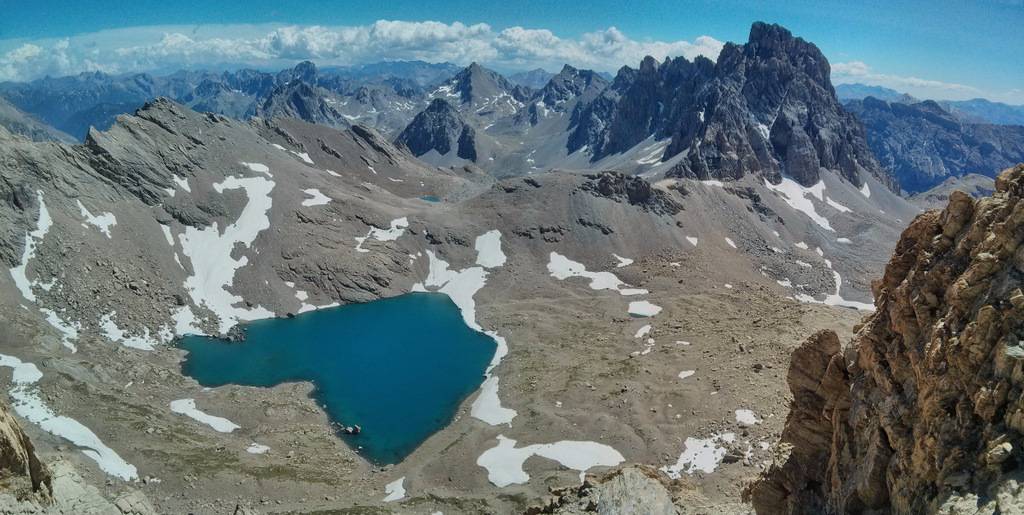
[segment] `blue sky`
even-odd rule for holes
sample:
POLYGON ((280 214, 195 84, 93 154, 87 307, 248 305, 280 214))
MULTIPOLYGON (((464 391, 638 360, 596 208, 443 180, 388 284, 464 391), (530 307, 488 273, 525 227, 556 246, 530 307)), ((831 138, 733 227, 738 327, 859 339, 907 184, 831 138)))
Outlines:
POLYGON ((834 66, 834 81, 881 84, 924 97, 959 98, 978 96, 1024 104, 1024 37, 1024 0, 932 1, 803 1, 772 2, 756 0, 655 1, 591 0, 586 2, 522 1, 317 1, 294 2, 259 0, 240 2, 143 0, 33 1, 2 0, 8 4, 0 21, 0 79, 24 79, 94 69, 114 72, 241 64, 273 68, 306 57, 328 65, 416 57, 428 60, 480 60, 504 71, 536 65, 555 69, 562 60, 580 60, 574 64, 608 70, 633 62, 639 52, 679 55, 713 54, 723 41, 744 42, 751 22, 759 20, 779 23, 821 47, 834 66), (397 20, 411 23, 380 25, 377 20, 397 20))

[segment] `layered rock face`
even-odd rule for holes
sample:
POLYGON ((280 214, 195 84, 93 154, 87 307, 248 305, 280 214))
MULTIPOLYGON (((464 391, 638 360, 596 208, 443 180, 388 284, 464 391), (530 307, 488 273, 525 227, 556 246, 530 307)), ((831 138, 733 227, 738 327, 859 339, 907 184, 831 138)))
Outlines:
POLYGON ((477 157, 475 146, 475 130, 466 123, 455 108, 445 100, 436 97, 426 109, 418 114, 396 139, 396 144, 405 145, 415 156, 421 156, 433 150, 445 156, 454 149, 459 158, 475 161, 477 157))
POLYGON ((999 175, 994 196, 976 201, 963 193, 953 193, 945 210, 923 213, 905 231, 882 279, 874 284, 877 312, 864 320, 850 346, 843 350, 833 332, 815 334, 794 353, 788 381, 795 398, 782 437, 778 461, 747 492, 758 513, 1017 513, 1024 507, 1021 451, 1024 446, 1024 351, 1020 339, 1024 326, 1024 201, 1024 164, 999 175))
POLYGON ((819 182, 821 169, 833 170, 859 187, 865 174, 873 175, 892 189, 896 183, 882 170, 868 148, 861 125, 841 107, 830 82, 830 64, 816 46, 793 35, 783 27, 758 22, 752 25, 748 42, 744 45, 726 44, 715 63, 703 57, 670 59, 661 64, 648 56, 637 69, 622 68, 610 87, 579 113, 567 146, 570 153, 588 145, 595 160, 630 148, 651 135, 656 139, 672 138, 661 159, 685 155, 668 175, 682 177, 733 179, 756 172, 775 182, 784 173, 807 187, 819 182))
POLYGON ((915 193, 931 188, 949 177, 959 177, 969 173, 977 173, 993 177, 1000 171, 1024 159, 1024 126, 965 123, 933 101, 927 101, 910 104, 884 101, 869 97, 861 101, 850 101, 846 107, 858 116, 866 127, 868 143, 883 166, 897 178, 903 189, 915 193))

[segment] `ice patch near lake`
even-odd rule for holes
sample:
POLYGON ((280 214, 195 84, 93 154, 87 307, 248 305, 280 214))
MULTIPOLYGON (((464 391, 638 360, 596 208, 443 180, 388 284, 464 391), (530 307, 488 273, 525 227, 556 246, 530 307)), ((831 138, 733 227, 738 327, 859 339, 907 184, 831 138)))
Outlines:
POLYGON ((560 441, 548 444, 535 444, 517 448, 515 441, 499 434, 497 445, 481 454, 475 463, 487 470, 489 482, 500 488, 515 484, 523 484, 528 482, 530 477, 523 469, 524 462, 532 456, 540 456, 557 462, 569 469, 579 471, 582 475, 591 468, 597 466, 613 467, 621 463, 626 459, 611 446, 589 441, 560 441))
POLYGON ((485 285, 489 267, 498 267, 505 263, 506 258, 501 249, 501 231, 491 230, 477 237, 473 246, 477 251, 476 266, 457 271, 449 268, 449 263, 438 257, 430 250, 426 251, 428 259, 428 275, 424 282, 413 286, 411 291, 434 291, 445 294, 456 304, 467 326, 491 337, 497 344, 495 354, 485 372, 486 379, 481 386, 480 391, 471 406, 470 415, 491 425, 510 424, 517 414, 516 410, 501 406, 499 394, 499 379, 492 371, 508 353, 507 340, 493 331, 484 331, 476 320, 474 295, 485 285))
POLYGON ((356 251, 363 253, 370 252, 362 247, 366 240, 371 238, 380 241, 393 241, 398 239, 409 225, 408 217, 401 217, 391 221, 388 229, 381 229, 376 227, 372 227, 365 237, 354 237, 357 242, 356 251))
POLYGON ((732 442, 735 438, 735 433, 724 433, 704 439, 688 437, 684 443, 684 450, 678 459, 676 465, 661 467, 660 469, 673 479, 678 479, 684 474, 691 474, 698 472, 710 473, 714 471, 724 458, 727 450, 717 444, 721 442, 732 442))
POLYGON ((102 316, 99 322, 100 327, 106 338, 112 341, 134 349, 152 351, 155 346, 159 342, 150 337, 149 329, 145 327, 143 336, 128 336, 125 331, 119 328, 113 318, 116 312, 112 312, 102 316))
POLYGON ((80 200, 76 200, 80 212, 86 223, 94 226, 109 238, 112 238, 110 228, 117 224, 116 218, 111 212, 105 212, 98 216, 93 216, 80 200))
POLYGON ((14 410, 18 415, 49 433, 69 441, 80 449, 82 453, 94 461, 107 474, 127 481, 139 479, 136 467, 126 462, 114 451, 108 447, 88 428, 72 418, 58 415, 42 401, 38 385, 43 375, 34 364, 25 362, 15 357, 0 354, 0 367, 12 368, 12 387, 9 392, 14 410))
POLYGON ((648 301, 644 300, 645 301, 633 301, 629 303, 628 311, 630 315, 640 317, 653 317, 662 311, 662 307, 656 305, 648 301))
POLYGON ((804 187, 791 178, 783 177, 780 184, 775 185, 766 179, 764 181, 767 188, 781 194, 784 200, 794 209, 803 213, 818 225, 829 231, 833 231, 829 221, 817 212, 811 198, 816 198, 820 201, 824 201, 825 183, 821 181, 811 187, 804 187))
POLYGON ((301 205, 306 207, 322 205, 328 204, 331 200, 331 199, 315 188, 303 190, 303 192, 311 198, 309 198, 302 200, 301 205))
POLYGON ((570 277, 582 277, 590 279, 590 289, 601 290, 605 289, 618 291, 622 295, 639 295, 648 294, 647 290, 634 288, 626 288, 630 286, 623 282, 610 272, 593 272, 587 271, 585 266, 581 263, 573 261, 555 252, 551 252, 547 268, 551 275, 559 280, 564 280, 570 277))
POLYGON ((226 433, 232 432, 241 427, 226 418, 210 415, 200 410, 196 407, 195 400, 191 398, 177 400, 170 402, 170 408, 172 412, 184 415, 210 427, 219 432, 226 433))
POLYGON ((244 189, 249 200, 237 220, 221 232, 217 222, 201 230, 188 225, 179 238, 184 253, 191 261, 193 274, 185 279, 184 286, 195 304, 204 305, 219 317, 219 333, 226 333, 239 322, 272 317, 273 313, 259 306, 253 308, 235 307, 243 298, 228 291, 232 285, 236 271, 248 263, 248 257, 244 255, 237 259, 230 256, 239 243, 249 249, 260 232, 270 227, 269 213, 272 205, 271 193, 275 185, 273 181, 263 177, 240 178, 231 176, 212 186, 219 193, 231 189, 244 189))
POLYGON ((404 498, 406 493, 404 486, 405 477, 404 476, 386 485, 385 490, 386 495, 383 499, 383 502, 391 502, 400 500, 404 498))
POLYGON ((624 267, 632 264, 634 261, 633 259, 625 258, 613 253, 612 255, 618 262, 615 267, 619 268, 624 267))

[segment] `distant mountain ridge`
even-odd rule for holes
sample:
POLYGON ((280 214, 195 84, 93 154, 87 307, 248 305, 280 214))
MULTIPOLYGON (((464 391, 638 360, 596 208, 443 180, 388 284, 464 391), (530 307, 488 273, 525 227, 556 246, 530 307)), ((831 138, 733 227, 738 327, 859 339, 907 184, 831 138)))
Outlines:
MULTIPOLYGON (((217 73, 205 71, 183 71, 164 76, 156 76, 145 73, 114 75, 94 72, 65 77, 40 79, 26 83, 0 82, 0 97, 6 98, 12 105, 57 129, 78 138, 84 138, 90 126, 104 130, 111 126, 117 115, 131 113, 150 100, 160 97, 172 98, 194 109, 213 112, 236 118, 254 115, 258 104, 265 104, 276 89, 295 79, 322 88, 331 94, 341 97, 351 97, 353 101, 348 108, 334 107, 341 113, 371 124, 375 108, 379 109, 380 97, 390 97, 389 101, 400 103, 415 95, 421 95, 425 89, 448 78, 459 69, 450 63, 392 62, 320 70, 312 63, 307 61, 275 73, 246 69, 217 73)), ((407 113, 400 122, 390 121, 391 125, 404 125, 416 113, 407 105, 407 113)))
MULTIPOLYGON (((1024 125, 1024 105, 1012 105, 979 98, 959 101, 942 100, 936 101, 941 107, 964 122, 973 123, 986 123, 1002 125, 1024 125)), ((921 101, 908 94, 880 86, 874 86, 857 83, 837 84, 836 89, 837 95, 843 103, 855 100, 862 100, 868 97, 872 97, 889 102, 916 103, 921 101)))
POLYGON ((860 119, 866 127, 868 144, 884 167, 897 177, 903 189, 910 193, 922 192, 942 182, 949 177, 958 177, 973 173, 994 177, 998 172, 1024 160, 1024 126, 967 123, 945 110, 938 102, 930 101, 909 104, 885 101, 869 97, 863 100, 847 102, 846 107, 860 119))

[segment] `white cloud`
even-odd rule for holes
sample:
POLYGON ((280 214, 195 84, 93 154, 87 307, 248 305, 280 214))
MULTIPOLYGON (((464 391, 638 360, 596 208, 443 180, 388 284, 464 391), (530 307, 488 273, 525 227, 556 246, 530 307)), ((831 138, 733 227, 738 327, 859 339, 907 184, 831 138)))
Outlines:
POLYGON ((970 85, 926 79, 910 76, 903 76, 876 72, 867 63, 860 61, 833 63, 831 67, 832 72, 831 77, 835 84, 858 83, 887 87, 923 99, 948 100, 961 100, 982 97, 1010 103, 1024 103, 1024 91, 1013 89, 1001 92, 984 90, 970 85))
POLYGON ((323 65, 363 63, 384 60, 419 59, 434 62, 449 61, 460 64, 478 61, 499 68, 543 67, 556 70, 564 63, 612 72, 624 64, 635 65, 647 54, 662 59, 669 56, 694 57, 699 54, 715 59, 723 43, 707 35, 692 41, 640 41, 632 39, 614 27, 573 38, 561 38, 550 30, 512 27, 497 31, 487 24, 393 21, 381 20, 369 25, 328 27, 320 26, 234 25, 188 27, 184 26, 135 27, 84 34, 57 40, 20 41, 0 40, 0 80, 29 80, 46 75, 57 76, 89 71, 121 72, 174 70, 181 67, 240 65, 263 67, 282 67, 304 59, 311 59, 323 65))

